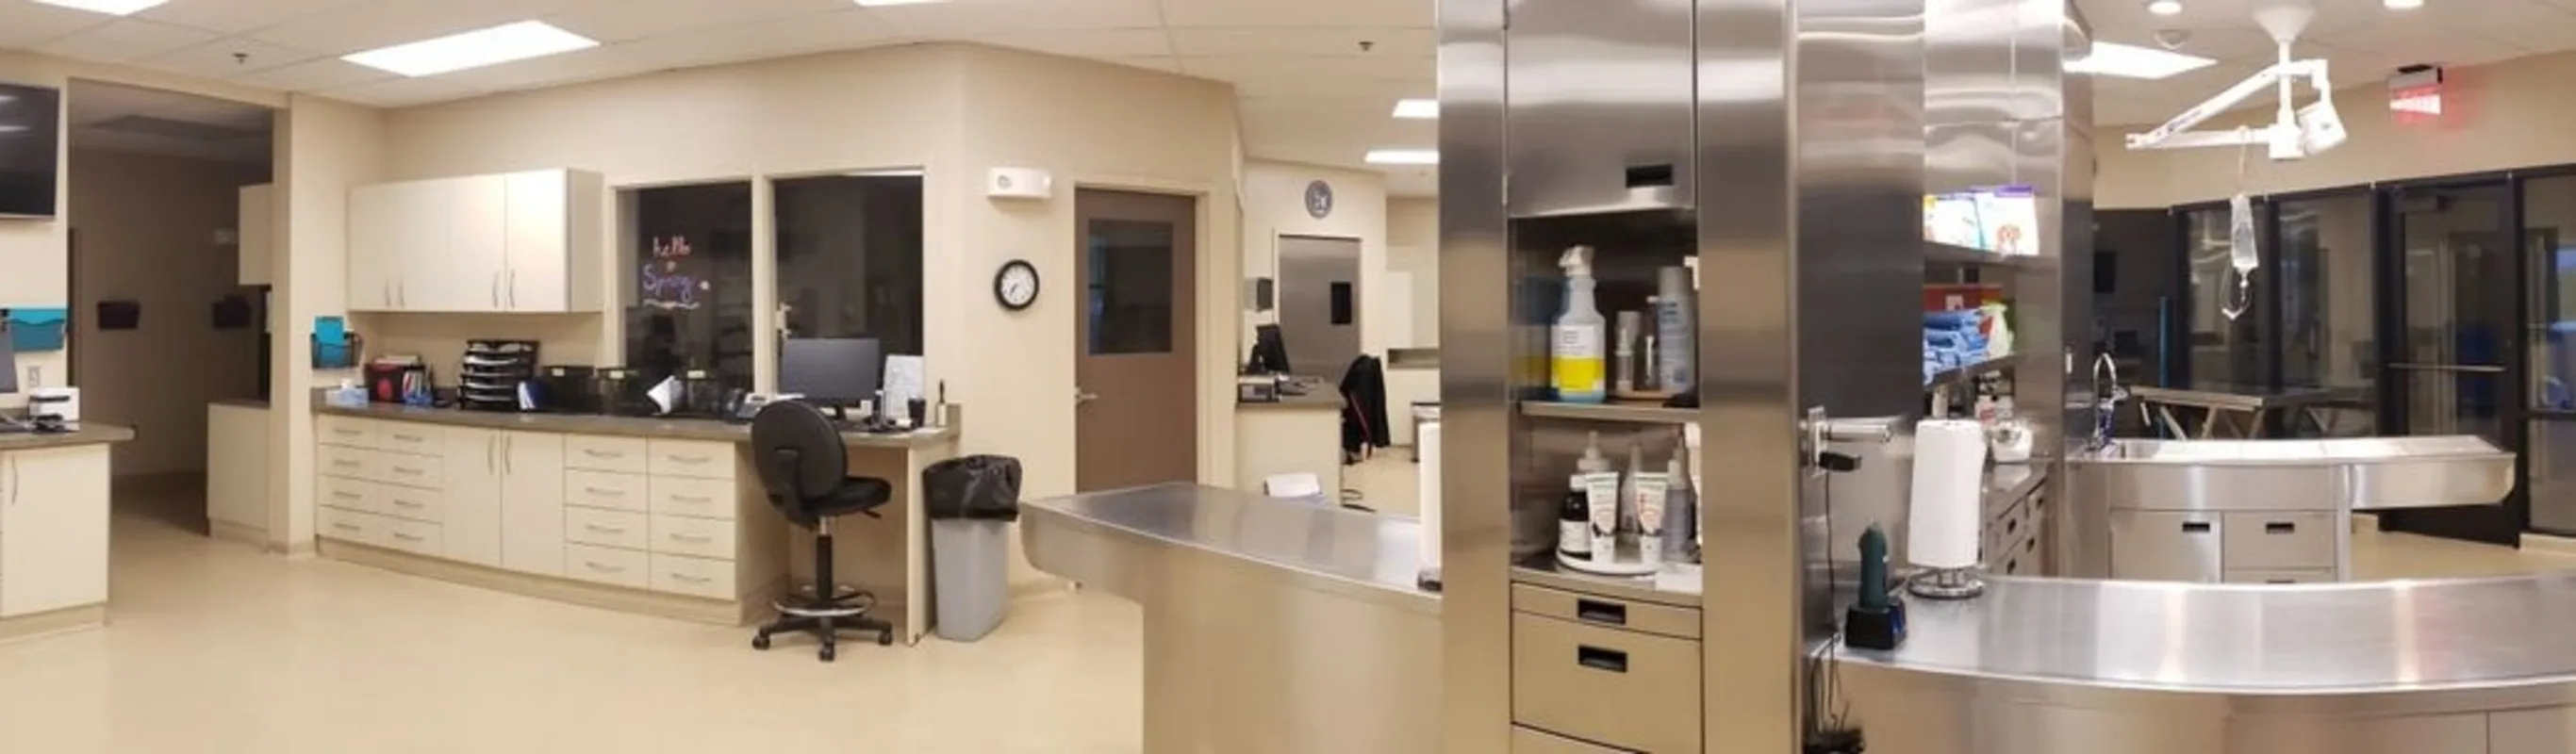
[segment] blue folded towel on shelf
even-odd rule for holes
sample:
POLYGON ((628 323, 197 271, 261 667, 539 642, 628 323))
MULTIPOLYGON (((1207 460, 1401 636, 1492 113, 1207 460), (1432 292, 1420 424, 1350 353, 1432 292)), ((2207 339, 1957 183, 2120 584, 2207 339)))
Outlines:
POLYGON ((1975 330, 1981 327, 1985 313, 1976 309, 1957 310, 1937 312, 1927 312, 1924 317, 1925 329, 1954 330, 1975 330))

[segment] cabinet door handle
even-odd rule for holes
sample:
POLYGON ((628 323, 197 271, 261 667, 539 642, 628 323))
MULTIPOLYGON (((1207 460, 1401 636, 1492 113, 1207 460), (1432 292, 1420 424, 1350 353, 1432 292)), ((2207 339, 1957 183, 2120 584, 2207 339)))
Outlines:
POLYGON ((333 528, 345 531, 352 531, 350 532, 362 531, 362 528, 357 525, 339 522, 334 522, 333 528))
POLYGON ((423 537, 402 532, 397 531, 392 534, 396 539, 411 542, 418 542, 425 541, 423 537))
POLYGON ((584 560, 585 566, 593 570, 602 572, 615 573, 623 572, 625 569, 622 567, 605 564, 594 561, 584 560))
POLYGON ((332 465, 336 467, 351 468, 358 467, 360 462, 353 459, 333 459, 332 465))
POLYGON ((425 438, 417 435, 398 434, 391 435, 397 440, 404 442, 417 444, 423 442, 425 438))
POLYGON ((2211 522, 2200 521, 2190 521, 2181 524, 2181 531, 2188 534, 2201 534, 2210 533, 2213 529, 2211 522))
POLYGON ((593 449, 584 449, 584 453, 589 456, 596 458, 619 458, 623 456, 622 452, 593 449))
POLYGON ((622 497, 624 493, 622 490, 605 489, 597 487, 585 486, 584 491, 590 494, 601 496, 614 497, 622 497))
POLYGON ((683 464, 704 464, 709 462, 713 459, 707 456, 699 455, 681 455, 673 454, 665 457, 672 462, 683 464))
POLYGON ((2268 534, 2292 534, 2296 533, 2296 524, 2293 522, 2266 522, 2264 531, 2268 534))
POLYGON ((399 499, 393 501, 397 507, 416 509, 421 509, 427 506, 423 503, 399 499))
POLYGON ((594 524, 585 524, 586 529, 599 533, 617 535, 625 533, 625 529, 617 527, 610 527, 594 524))
POLYGON ((710 578, 677 573, 669 574, 673 580, 689 583, 703 584, 712 582, 710 578))
POLYGON ((701 496, 673 494, 669 497, 675 502, 703 504, 712 503, 712 498, 701 496))
POLYGON ((360 499, 360 495, 354 493, 343 491, 333 491, 333 497, 344 500, 355 500, 360 499))
POLYGON ((670 538, 677 541, 695 544, 704 544, 712 542, 712 537, 703 535, 690 535, 674 533, 669 536, 670 538))
POLYGON ((1628 668, 1628 652, 1589 646, 1578 645, 1578 664, 1583 667, 1610 672, 1625 674, 1628 668))
POLYGON ((425 469, 397 466, 393 468, 394 473, 411 476, 425 475, 425 469))
POLYGON ((515 269, 504 269, 505 280, 504 289, 507 303, 511 308, 516 308, 515 285, 515 269))

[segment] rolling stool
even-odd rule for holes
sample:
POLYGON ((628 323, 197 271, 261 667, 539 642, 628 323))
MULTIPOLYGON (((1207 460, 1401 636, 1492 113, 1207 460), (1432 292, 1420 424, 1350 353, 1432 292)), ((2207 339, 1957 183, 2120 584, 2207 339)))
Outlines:
POLYGON ((867 616, 875 602, 874 596, 852 587, 834 585, 832 518, 853 514, 882 518, 874 510, 891 500, 892 485, 884 479, 847 476, 847 449, 838 429, 817 407, 798 401, 776 401, 761 408, 751 421, 752 450, 759 477, 773 506, 792 523, 815 532, 815 584, 810 591, 791 592, 772 603, 781 616, 758 630, 751 645, 766 651, 774 634, 799 631, 814 634, 820 642, 819 658, 827 663, 835 659, 839 631, 876 632, 879 646, 891 645, 894 632, 891 622, 867 616))

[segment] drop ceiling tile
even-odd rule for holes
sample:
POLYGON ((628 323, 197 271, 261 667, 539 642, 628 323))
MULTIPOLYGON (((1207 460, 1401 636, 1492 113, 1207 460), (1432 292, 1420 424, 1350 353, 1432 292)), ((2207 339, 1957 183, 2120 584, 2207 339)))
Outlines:
POLYGON ((590 49, 456 72, 438 77, 468 87, 485 91, 505 91, 552 86, 631 75, 657 70, 662 67, 662 62, 634 42, 607 45, 590 49))
POLYGON ((270 44, 246 37, 229 37, 147 58, 137 62, 139 66, 209 78, 232 79, 324 57, 319 53, 270 44))
POLYGON ((1240 81, 1259 78, 1301 77, 1326 81, 1355 80, 1432 81, 1436 76, 1436 60, 1429 58, 1335 57, 1183 57, 1183 68, 1193 75, 1229 81, 1240 81))
POLYGON ((657 68, 685 67, 880 45, 898 40, 895 31, 882 21, 854 7, 847 9, 649 38, 631 43, 634 49, 656 61, 657 68))
POLYGON ((604 42, 619 42, 762 21, 791 16, 849 9, 853 4, 848 0, 579 0, 545 19, 550 23, 604 42))
POLYGON ((1164 19, 1173 27, 1320 26, 1434 28, 1434 2, 1409 0, 1165 0, 1164 19))
POLYGON ((2446 27, 2502 41, 2533 53, 2552 52, 2576 47, 2576 13, 2539 4, 2534 0, 2487 0, 2454 5, 2445 4, 2435 22, 2446 27))
POLYGON ((483 91, 437 77, 421 78, 398 78, 322 91, 322 96, 379 107, 401 107, 468 98, 481 95, 483 91))
POLYGON ((237 34, 324 12, 355 6, 372 0, 176 0, 139 12, 136 17, 214 31, 226 34, 237 34))
POLYGON ((2316 41, 2332 49, 2393 56, 2418 62, 2459 65, 2493 61, 2522 55, 2521 48, 2481 35, 2463 32, 2432 24, 2377 24, 2330 31, 2313 35, 2316 41))
POLYGON ((372 0, 366 4, 344 7, 303 17, 253 32, 252 37, 269 43, 339 55, 432 38, 539 17, 569 5, 572 0, 372 0))
POLYGON ((393 79, 397 76, 388 72, 348 63, 335 57, 329 57, 303 62, 240 77, 234 80, 244 84, 295 92, 320 92, 393 79))
MULTIPOLYGON (((1408 96, 1419 96, 1433 87, 1429 76, 1417 81, 1360 79, 1356 80, 1341 80, 1296 76, 1261 76, 1232 81, 1239 97, 1257 98, 1314 99, 1351 98, 1383 99, 1389 102, 1408 96)), ((1184 72, 1195 76, 1210 77, 1193 69, 1193 61, 1207 59, 1183 59, 1184 72)))
POLYGON ((989 34, 1009 32, 1044 32, 1087 29, 1126 29, 1161 27, 1164 17, 1154 0, 952 0, 945 2, 910 4, 871 8, 866 11, 894 26, 904 36, 923 39, 966 40, 989 34))
POLYGON ((1134 57, 1173 57, 1173 49, 1166 31, 1159 28, 1139 28, 1135 29, 1106 29, 1041 32, 1006 32, 974 36, 971 41, 1066 56, 1097 58, 1134 57))
POLYGON ((0 49, 30 47, 87 29, 104 25, 114 19, 104 15, 29 2, 0 3, 0 49))
POLYGON ((118 20, 39 45, 37 51, 61 56, 95 61, 122 62, 136 61, 211 41, 217 38, 216 33, 183 26, 128 18, 118 20))
POLYGON ((1175 28, 1170 31, 1175 54, 1196 57, 1235 56, 1383 56, 1403 58, 1430 58, 1436 56, 1436 33, 1430 29, 1337 27, 1323 28, 1230 27, 1226 28, 1175 28), (1373 43, 1369 50, 1361 50, 1362 42, 1373 43))

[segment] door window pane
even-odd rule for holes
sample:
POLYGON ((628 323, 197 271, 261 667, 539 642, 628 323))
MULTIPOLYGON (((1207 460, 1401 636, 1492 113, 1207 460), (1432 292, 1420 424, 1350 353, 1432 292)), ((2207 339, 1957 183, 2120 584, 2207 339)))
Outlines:
POLYGON ((1088 351, 1093 354, 1168 353, 1172 351, 1174 290, 1174 228, 1168 223, 1096 219, 1089 224, 1086 246, 1088 282, 1085 301, 1091 312, 1088 351))
POLYGON ((2277 207, 2280 240, 2278 276, 2282 282, 2283 384, 2287 389, 2324 389, 2336 394, 2319 413, 2332 435, 2365 436, 2376 434, 2375 387, 2378 371, 2375 329, 2372 196, 2364 192, 2349 195, 2281 202, 2277 207))
MULTIPOLYGON (((2256 308, 2231 321, 2224 310, 2239 299, 2237 275, 2231 264, 2229 237, 2230 212, 2223 207, 2187 212, 2183 223, 2190 303, 2191 387, 2195 389, 2254 394, 2269 392, 2270 377, 2266 374, 2264 324, 2270 319, 2256 308)), ((2266 258, 2251 277, 2252 288, 2243 295, 2258 308, 2267 298, 2265 289, 2279 273, 2270 260, 2276 253, 2265 249, 2266 258)))
POLYGON ((2523 201, 2526 229, 2525 272, 2530 278, 2529 317, 2531 349, 2530 358, 2534 406, 2545 411, 2576 411, 2576 176, 2533 179, 2525 183, 2523 201))
POLYGON ((2406 383, 2407 433, 2419 435, 2476 434, 2505 445, 2501 422, 2509 384, 2504 378, 2512 334, 2510 301, 2513 249, 2501 226, 2506 193, 2499 187, 2433 192, 2427 198, 2401 200, 2399 245, 2403 272, 2404 317, 2397 369, 2406 383))
POLYGON ((923 354, 923 214, 921 177, 913 175, 872 175, 868 176, 832 176, 779 180, 774 183, 778 296, 789 338, 877 338, 886 354, 923 354))
POLYGON ((750 389, 753 357, 750 183, 725 183, 634 190, 632 197, 634 237, 624 258, 626 363, 648 382, 688 369, 709 369, 725 388, 750 389))

